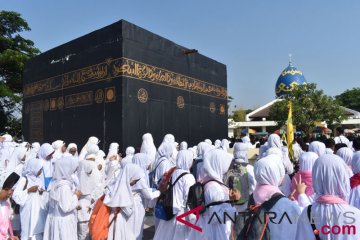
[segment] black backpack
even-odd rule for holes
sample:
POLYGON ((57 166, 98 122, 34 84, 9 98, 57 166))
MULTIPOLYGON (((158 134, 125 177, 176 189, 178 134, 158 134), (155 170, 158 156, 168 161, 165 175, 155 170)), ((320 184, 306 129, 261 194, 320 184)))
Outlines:
POLYGON ((190 170, 190 171, 194 177, 196 179, 197 179, 198 165, 199 163, 203 162, 203 159, 195 159, 195 160, 190 170))
POLYGON ((160 219, 163 220, 167 221, 171 220, 174 216, 173 211, 173 188, 179 179, 185 175, 189 173, 185 172, 184 172, 176 179, 174 183, 172 183, 172 179, 170 179, 167 190, 162 193, 161 194, 158 199, 155 208, 155 216, 160 219))
MULTIPOLYGON (((252 207, 248 207, 247 212, 243 214, 239 214, 236 218, 236 223, 234 227, 234 231, 235 239, 237 236, 237 240, 254 240, 252 239, 261 240, 270 240, 270 229, 269 229, 266 215, 271 209, 280 199, 286 197, 281 194, 274 194, 270 199, 259 206, 252 207), (244 218, 244 214, 246 215, 244 218)), ((251 195, 249 201, 249 206, 254 204, 253 195, 251 195)))
POLYGON ((213 179, 203 183, 197 182, 189 188, 188 196, 187 201, 187 205, 189 208, 191 210, 201 205, 202 209, 198 212, 203 213, 204 213, 206 209, 206 208, 224 203, 228 203, 231 201, 224 201, 214 202, 207 205, 205 203, 204 188, 206 184, 212 181, 214 181, 226 187, 228 187, 228 186, 221 182, 214 179, 213 179))

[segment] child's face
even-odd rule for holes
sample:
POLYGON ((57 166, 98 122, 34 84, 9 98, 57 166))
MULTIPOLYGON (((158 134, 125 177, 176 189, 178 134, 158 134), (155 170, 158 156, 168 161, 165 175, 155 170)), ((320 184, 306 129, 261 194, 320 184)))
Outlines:
POLYGON ((11 196, 13 192, 13 190, 11 189, 2 189, 0 192, 0 200, 6 200, 11 197, 11 196))

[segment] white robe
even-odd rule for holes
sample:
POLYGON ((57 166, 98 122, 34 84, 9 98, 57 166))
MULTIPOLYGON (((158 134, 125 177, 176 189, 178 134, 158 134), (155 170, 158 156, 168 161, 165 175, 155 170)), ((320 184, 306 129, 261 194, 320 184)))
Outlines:
MULTIPOLYGON (((320 204, 316 202, 312 205, 311 214, 316 227, 319 231, 321 239, 336 240, 342 240, 359 239, 360 219, 360 210, 354 207, 349 205, 339 204, 320 204), (332 227, 336 225, 341 228, 347 225, 351 225, 355 226, 356 230, 356 234, 354 236, 353 234, 347 235, 347 231, 343 234, 335 235, 331 233, 327 235, 322 235, 322 229, 327 233, 330 229, 323 227, 326 225, 332 227), (325 222, 322 222, 321 219, 325 219, 329 219, 325 222)), ((298 221, 296 235, 296 240, 302 240, 304 239, 311 240, 315 239, 315 237, 307 216, 307 208, 305 208, 302 213, 298 221)))
POLYGON ((78 204, 77 196, 73 193, 71 184, 64 184, 57 189, 60 197, 58 202, 53 199, 50 199, 49 204, 49 213, 46 221, 44 235, 44 240, 77 240, 77 225, 76 208, 78 204))
MULTIPOLYGON (((189 188, 195 183, 195 179, 191 173, 185 175, 177 182, 173 188, 173 202, 174 206, 178 206, 173 208, 173 212, 175 215, 170 221, 160 220, 155 232, 154 240, 161 240, 166 239, 168 240, 187 239, 189 232, 190 234, 190 229, 182 223, 178 222, 176 219, 177 216, 182 214, 187 211, 186 204, 189 188)), ((182 170, 176 170, 172 175, 172 184, 184 171, 182 170)))
MULTIPOLYGON (((120 212, 117 216, 116 221, 110 226, 109 230, 108 239, 121 240, 142 240, 143 236, 143 232, 145 211, 142 201, 142 199, 153 200, 157 198, 160 194, 159 190, 154 192, 150 189, 142 189, 140 190, 133 191, 133 207, 128 207, 122 208, 120 212)), ((109 218, 109 222, 114 218, 113 212, 109 218)), ((142 178, 139 182, 144 180, 142 178)))
POLYGON ((360 186, 358 186, 352 189, 351 190, 349 200, 349 204, 359 209, 360 209, 360 186))
POLYGON ((26 184, 26 180, 23 176, 17 183, 12 197, 15 202, 20 205, 21 230, 21 240, 34 239, 42 239, 42 235, 44 231, 44 227, 46 219, 47 213, 46 205, 44 200, 45 196, 41 195, 37 192, 33 193, 28 193, 27 189, 23 190, 26 184))
MULTIPOLYGON (((207 209, 200 217, 196 225, 203 229, 201 233, 191 228, 188 238, 190 240, 219 240, 217 239, 225 240, 231 238, 231 230, 232 222, 228 217, 224 225, 224 220, 223 216, 225 211, 229 216, 233 216, 236 210, 228 203, 223 203, 223 204, 212 206, 207 209), (213 217, 209 224, 211 217, 215 212, 222 222, 220 224, 216 217, 213 217)), ((222 186, 215 182, 210 182, 205 185, 205 189, 204 193, 205 197, 205 203, 208 204, 214 202, 221 201, 225 201, 229 200, 228 189, 222 186)))
POLYGON ((162 158, 160 163, 156 169, 155 176, 155 181, 156 183, 162 178, 165 173, 173 167, 176 165, 169 159, 162 158))

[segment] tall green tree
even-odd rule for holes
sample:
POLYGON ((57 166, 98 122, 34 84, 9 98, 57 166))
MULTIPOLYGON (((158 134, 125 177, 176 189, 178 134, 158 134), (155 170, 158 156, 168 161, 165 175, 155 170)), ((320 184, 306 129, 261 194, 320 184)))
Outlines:
POLYGON ((353 110, 360 111, 360 87, 356 88, 349 89, 340 94, 334 97, 336 98, 336 99, 339 103, 342 106, 353 110))
POLYGON ((324 121, 331 127, 341 122, 345 117, 345 113, 335 99, 329 96, 325 95, 323 91, 316 88, 316 84, 310 82, 310 84, 298 86, 296 89, 283 97, 283 101, 276 102, 270 109, 270 119, 276 121, 280 127, 286 124, 288 115, 288 109, 287 105, 288 101, 292 101, 293 109, 293 123, 295 126, 297 131, 301 131, 307 134, 311 133, 315 127, 317 122, 321 122, 324 121))
POLYGON ((8 131, 13 134, 17 134, 21 129, 21 112, 22 90, 22 76, 25 62, 36 55, 40 53, 31 40, 23 38, 20 33, 31 30, 27 22, 23 19, 19 13, 11 11, 0 11, 0 105, 0 132, 8 131))

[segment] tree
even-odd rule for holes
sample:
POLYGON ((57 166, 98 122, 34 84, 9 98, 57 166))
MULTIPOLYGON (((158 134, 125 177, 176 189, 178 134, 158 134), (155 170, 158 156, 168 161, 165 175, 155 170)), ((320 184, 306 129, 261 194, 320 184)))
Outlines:
POLYGON ((288 109, 287 104, 291 99, 293 108, 293 123, 295 126, 297 131, 301 131, 307 134, 311 133, 316 125, 317 122, 325 121, 330 127, 341 122, 345 117, 344 111, 336 101, 331 97, 324 94, 322 90, 316 89, 316 84, 311 83, 306 85, 301 85, 287 95, 283 96, 283 101, 276 102, 270 109, 270 119, 271 119, 277 122, 279 127, 285 125, 288 117, 288 109))
POLYGON ((360 88, 353 88, 345 91, 339 95, 335 96, 336 99, 341 106, 348 108, 353 110, 360 111, 360 88))
POLYGON ((233 111, 233 113, 232 117, 235 122, 245 121, 246 119, 246 115, 251 112, 253 111, 250 109, 245 109, 241 107, 233 111))
POLYGON ((13 134, 17 134, 13 132, 12 133, 13 127, 19 128, 21 119, 22 82, 22 76, 25 62, 36 55, 41 51, 34 47, 34 44, 31 40, 23 38, 19 33, 32 30, 29 27, 27 22, 22 18, 20 14, 12 11, 0 11, 0 102, 1 106, 0 113, 0 132, 4 132, 6 130, 13 134))

